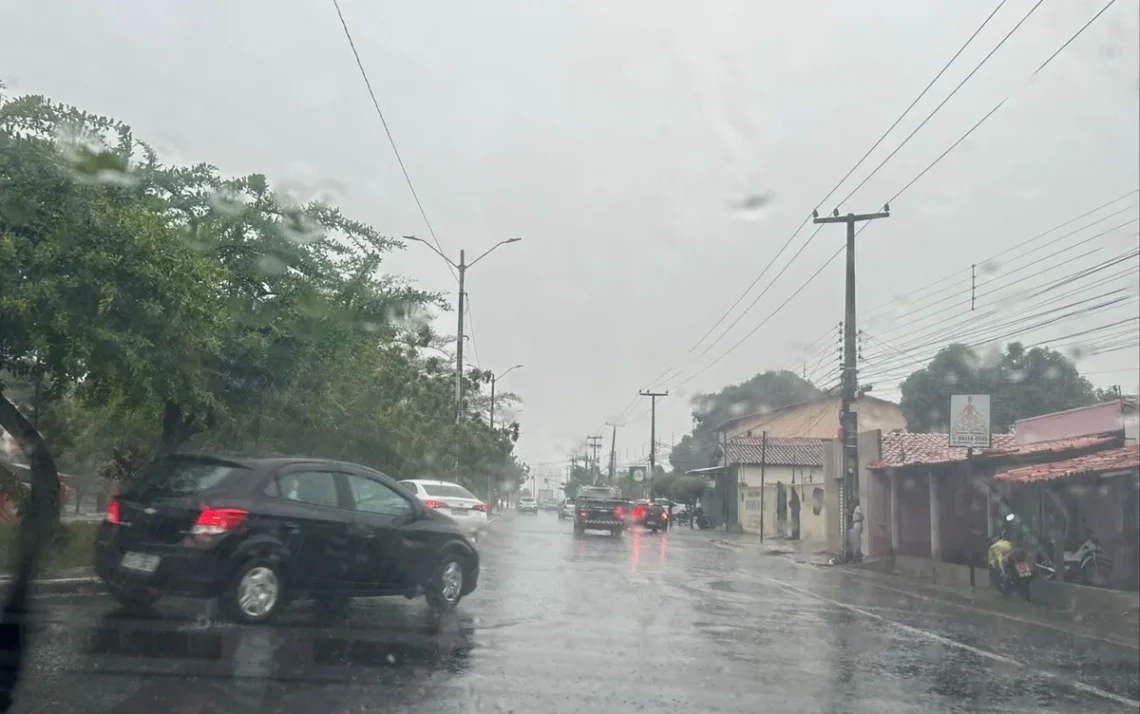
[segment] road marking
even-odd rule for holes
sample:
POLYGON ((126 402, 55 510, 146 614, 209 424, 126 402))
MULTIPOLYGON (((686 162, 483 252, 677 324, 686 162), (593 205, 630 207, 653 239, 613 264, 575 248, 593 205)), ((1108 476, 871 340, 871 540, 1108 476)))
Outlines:
POLYGON ((790 591, 892 626, 907 633, 920 636, 947 646, 963 650, 990 660, 1031 670, 1040 675, 1066 684, 1076 690, 1118 703, 1140 709, 1140 701, 1112 693, 1094 686, 1071 680, 1049 671, 1036 668, 1026 663, 992 652, 919 628, 904 624, 865 609, 829 598, 797 587, 775 578, 756 574, 749 574, 790 591))
POLYGON ((975 606, 971 604, 938 598, 934 595, 910 591, 884 584, 876 576, 854 570, 848 570, 847 573, 861 578, 873 587, 893 592, 916 599, 929 601, 947 605, 970 611, 1003 618, 1023 624, 1046 628, 1069 636, 1092 640, 1130 649, 1140 649, 1140 643, 1132 642, 1087 632, 1080 629, 1061 626, 1057 624, 1028 618, 975 606))

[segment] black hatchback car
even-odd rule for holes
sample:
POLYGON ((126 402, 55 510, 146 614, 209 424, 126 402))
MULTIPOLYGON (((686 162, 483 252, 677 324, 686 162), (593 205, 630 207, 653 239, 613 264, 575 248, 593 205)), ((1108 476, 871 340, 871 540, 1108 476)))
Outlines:
POLYGON ((449 610, 476 587, 480 561, 475 547, 449 517, 429 509, 385 475, 359 465, 326 460, 295 458, 253 459, 178 454, 151 464, 129 488, 110 502, 96 539, 95 571, 118 601, 129 607, 146 607, 164 595, 217 598, 226 615, 244 622, 265 622, 292 600, 310 598, 330 604, 356 596, 401 595, 411 598, 423 593, 434 609, 449 610))

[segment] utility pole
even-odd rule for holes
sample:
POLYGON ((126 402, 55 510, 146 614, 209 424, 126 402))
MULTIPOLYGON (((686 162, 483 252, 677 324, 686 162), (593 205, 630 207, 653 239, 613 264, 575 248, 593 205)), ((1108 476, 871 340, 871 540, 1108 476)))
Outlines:
POLYGON ((817 212, 813 211, 813 224, 846 223, 846 269, 842 395, 842 401, 840 417, 843 447, 844 487, 842 491, 843 501, 841 508, 844 526, 843 537, 843 560, 848 563, 854 555, 849 535, 852 528, 852 500, 858 498, 859 490, 858 475, 858 434, 857 401, 858 396, 857 365, 855 223, 890 217, 889 205, 884 204, 882 212, 866 214, 848 214, 840 216, 837 208, 829 217, 819 217, 817 212))
POLYGON ((599 470, 598 465, 598 455, 601 445, 602 436, 588 436, 587 439, 589 449, 592 455, 592 460, 590 468, 590 474, 592 485, 596 485, 599 470))
POLYGON ((605 424, 612 427, 611 447, 609 461, 608 476, 610 485, 614 484, 616 465, 616 429, 625 424, 615 424, 607 421, 605 424))
POLYGON ((456 374, 456 424, 461 423, 463 419, 463 361, 465 306, 466 297, 465 290, 465 275, 467 270, 500 246, 521 241, 520 237, 506 239, 498 242, 469 263, 465 262, 465 250, 460 250, 458 264, 442 253, 440 249, 429 242, 415 236, 405 235, 404 239, 418 242, 425 245, 456 270, 458 274, 457 319, 456 374))
POLYGON ((652 498, 652 485, 655 474, 655 467, 656 463, 655 458, 656 446, 655 427, 656 399, 662 397, 668 396, 668 391, 658 393, 645 390, 639 391, 640 396, 651 397, 651 435, 649 450, 648 496, 652 498))
POLYGON ((468 267, 465 263, 465 250, 460 250, 457 268, 458 274, 457 319, 456 374, 456 424, 463 422, 463 358, 465 315, 465 274, 468 267))

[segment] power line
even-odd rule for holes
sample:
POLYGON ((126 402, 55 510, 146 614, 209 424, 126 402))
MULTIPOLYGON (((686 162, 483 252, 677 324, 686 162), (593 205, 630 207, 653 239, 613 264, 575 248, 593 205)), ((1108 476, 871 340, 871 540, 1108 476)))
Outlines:
MULTIPOLYGON (((998 317, 1002 311, 1000 307, 994 307, 979 315, 968 313, 960 321, 948 324, 941 323, 922 331, 909 333, 910 340, 901 347, 894 345, 896 351, 909 349, 930 344, 949 337, 962 338, 962 330, 975 330, 994 326, 990 319, 998 317)), ((1036 286, 1014 296, 1026 296, 1029 300, 1061 286, 1070 286, 1095 272, 1094 268, 1078 271, 1078 277, 1067 275, 1044 287, 1036 286)), ((1041 307, 1103 285, 1128 273, 1121 273, 1088 285, 1081 285, 1034 306, 1041 307)), ((1104 269, 1120 262, 1140 255, 1140 248, 1128 252, 1099 266, 1094 266, 1096 270, 1104 269)), ((874 338, 880 342, 887 342, 880 334, 874 338)), ((1124 292, 1123 288, 1113 292, 1124 292)))
MULTIPOLYGON (((1039 7, 1045 0, 1038 0, 1021 19, 974 68, 926 117, 881 163, 853 189, 847 195, 840 203, 846 203, 861 188, 915 136, 941 109, 988 61, 1039 7)), ((893 197, 890 202, 894 201, 893 197)))
MULTIPOLYGON (((891 204, 967 138, 1000 109, 1013 94, 1012 93, 1003 99, 981 118, 965 133, 893 196, 887 202, 891 204)), ((1034 78, 1056 57, 1090 26, 1110 7, 1114 4, 1116 0, 1110 0, 1107 4, 1077 31, 1034 71, 1022 86, 1029 83, 1034 78)), ((1034 8, 1041 4, 1040 0, 1034 8)))
MULTIPOLYGON (((1094 240, 1135 222, 1140 219, 1133 219, 1061 249, 1004 273, 1000 278, 995 278, 985 282, 983 286, 988 285, 999 280, 1003 280, 1013 275, 1082 246, 1094 240)), ((899 323, 883 332, 884 335, 890 335, 913 327, 916 323, 928 320, 955 308, 957 305, 952 304, 945 307, 915 319, 899 323)), ((1039 276, 1040 272, 1010 282, 983 293, 978 297, 987 297, 996 292, 1039 276)), ((963 294, 970 292, 970 288, 924 306, 925 309, 944 303, 963 294)), ((1042 272, 1069 266, 1067 261, 1045 268, 1042 272)), ((1085 254, 1087 256, 1102 249, 1097 248, 1085 254)))
MULTIPOLYGON (((1089 216, 1138 193, 1140 189, 1134 189, 1099 206, 1067 220, 1003 250, 976 263, 983 266, 1019 248, 1023 247, 1075 222, 1089 216)), ((891 299, 868 310, 863 324, 873 324, 878 319, 870 316, 882 313, 886 309, 897 306, 900 301, 916 299, 920 295, 928 292, 933 288, 968 272, 968 270, 959 270, 914 291, 891 299)), ((1103 217, 1081 228, 1062 237, 1068 237, 1136 206, 1132 205, 1103 217)), ((935 296, 955 288, 945 286, 922 298, 935 296)), ((929 303, 918 307, 923 308, 937 303, 929 303)), ((1015 260, 1029 253, 1025 253, 1011 259, 1015 260)), ((1037 248, 1039 249, 1051 244, 1051 242, 1037 248)))
MULTIPOLYGON (((816 204, 816 208, 828 201, 834 194, 882 143, 887 137, 929 91, 1004 5, 1008 0, 1002 0, 923 89, 853 166, 849 169, 835 186, 816 204)), ((723 314, 690 348, 684 357, 691 355, 724 321, 763 278, 796 237, 811 220, 810 213, 788 238, 769 262, 723 314)), ((806 243, 792 258, 761 293, 722 334, 697 357, 703 356, 730 331, 767 291, 815 237, 821 229, 817 228, 809 237, 806 243)), ((652 380, 651 384, 657 384, 677 368, 671 367, 652 380)))
MULTIPOLYGON (((402 158, 364 66, 340 6, 338 0, 332 0, 335 9, 347 40, 374 107, 414 201, 433 241, 440 253, 445 253, 428 217, 402 158)), ((454 270, 449 263, 447 268, 454 278, 458 279, 454 270)))
MULTIPOLYGON (((1039 0, 1003 38, 970 73, 966 78, 955 87, 943 102, 938 105, 916 130, 911 133, 903 143, 905 144, 929 119, 935 113, 971 78, 988 60, 1037 9, 1042 4, 1043 0, 1039 0)), ((1004 99, 972 127, 937 158, 908 183, 890 199, 887 203, 892 203, 915 183, 934 167, 938 163, 955 148, 959 145, 986 120, 996 112, 1009 98, 1008 96, 1004 99)), ((1066 47, 1070 44, 1092 24, 1096 19, 1100 17, 1103 13, 1116 0, 1111 0, 1105 7, 1086 23, 1043 63, 1037 69, 1030 77, 1030 81, 1034 77, 1059 54, 1066 47)), ((825 267, 839 255, 836 253, 818 270, 803 284, 797 290, 792 297, 796 295, 825 267)), ((693 376, 680 383, 683 384, 689 381, 705 371, 710 367, 721 359, 724 355, 722 356, 693 376)), ((743 339, 746 339, 771 318, 775 313, 773 313, 743 339)), ((872 173, 879 170, 890 158, 889 155, 872 173)), ((852 191, 841 203, 849 199, 855 193, 852 191)), ((733 346, 725 355, 737 346, 739 346, 740 342, 733 346)), ((670 389, 676 389, 678 385, 674 384, 670 389)), ((898 149, 890 155, 892 156, 896 153, 898 149)), ((786 305, 788 300, 780 306, 786 305)), ((819 232, 817 230, 812 237, 819 232)), ((861 226, 860 232, 864 229, 861 226)), ((810 243, 811 237, 808 238, 810 243)), ((860 185, 866 182, 865 180, 860 185)))

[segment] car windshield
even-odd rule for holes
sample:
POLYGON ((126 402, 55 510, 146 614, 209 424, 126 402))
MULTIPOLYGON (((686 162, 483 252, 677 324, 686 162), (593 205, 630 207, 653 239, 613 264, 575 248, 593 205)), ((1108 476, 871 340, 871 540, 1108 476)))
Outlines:
POLYGON ((370 2, 366 0, 0 0, 0 712, 327 714, 382 710, 399 714, 749 712, 1140 714, 1140 0, 843 0, 370 2), (1017 561, 990 544, 1005 529, 1017 561))
POLYGON ((144 470, 139 480, 127 495, 153 495, 176 496, 199 494, 220 486, 235 473, 241 471, 249 471, 246 466, 221 460, 173 458, 153 463, 144 470))
POLYGON ((470 491, 456 484, 426 484, 421 484, 428 495, 435 497, 448 498, 457 498, 479 500, 470 491))

